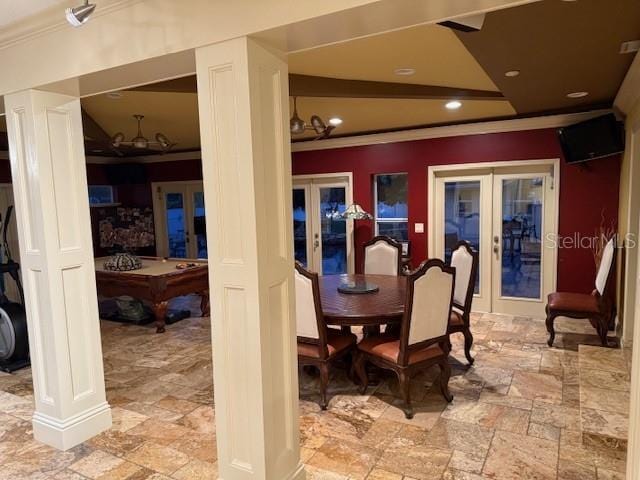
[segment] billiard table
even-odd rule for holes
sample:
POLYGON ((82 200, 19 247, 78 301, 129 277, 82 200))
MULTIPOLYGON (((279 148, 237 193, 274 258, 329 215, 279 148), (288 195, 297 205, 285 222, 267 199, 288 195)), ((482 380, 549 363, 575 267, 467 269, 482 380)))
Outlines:
POLYGON ((97 294, 106 297, 114 297, 126 295, 150 302, 153 310, 156 324, 156 333, 163 333, 165 329, 165 319, 167 311, 168 301, 173 298, 194 293, 201 296, 201 308, 203 316, 209 316, 209 300, 208 267, 206 261, 199 260, 152 257, 140 257, 142 264, 142 269, 130 271, 113 271, 105 270, 104 264, 110 257, 100 257, 95 259, 97 294), (193 263, 197 265, 181 269, 176 267, 182 263, 193 263))

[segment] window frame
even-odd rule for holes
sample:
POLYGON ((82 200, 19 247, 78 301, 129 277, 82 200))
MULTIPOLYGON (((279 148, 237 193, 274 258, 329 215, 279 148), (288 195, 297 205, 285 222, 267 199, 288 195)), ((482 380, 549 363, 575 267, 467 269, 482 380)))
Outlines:
MULTIPOLYGON (((409 219, 407 210, 407 217, 381 218, 378 215, 378 185, 377 181, 378 177, 383 176, 404 175, 407 180, 407 196, 406 200, 407 208, 409 203, 408 198, 408 172, 393 172, 389 173, 378 173, 373 175, 374 212, 374 222, 375 226, 374 230, 377 237, 379 234, 379 223, 407 223, 407 239, 408 239, 410 231, 409 219)), ((401 242, 405 242, 409 240, 397 240, 401 242)))

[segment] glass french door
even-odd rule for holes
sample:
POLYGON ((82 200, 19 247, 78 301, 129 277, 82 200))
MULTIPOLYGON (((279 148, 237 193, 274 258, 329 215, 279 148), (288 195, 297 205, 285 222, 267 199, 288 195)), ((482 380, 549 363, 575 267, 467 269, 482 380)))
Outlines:
POLYGON ((331 275, 353 272, 352 245, 353 227, 352 222, 346 221, 338 217, 351 203, 351 192, 349 179, 341 177, 294 177, 293 190, 293 218, 295 259, 314 271, 322 275, 331 275))
POLYGON ((204 195, 202 182, 165 182, 155 184, 154 213, 155 217, 157 250, 159 255, 174 258, 207 258, 207 248, 205 226, 205 214, 204 195))
POLYGON ((555 232, 556 199, 551 173, 542 168, 528 174, 520 168, 505 168, 486 173, 440 177, 436 179, 435 244, 435 253, 449 262, 453 247, 460 240, 468 240, 479 253, 480 260, 474 295, 473 310, 480 311, 539 317, 543 317, 547 294, 554 290, 555 266, 555 251, 551 240, 545 248, 545 239, 549 240, 555 232))

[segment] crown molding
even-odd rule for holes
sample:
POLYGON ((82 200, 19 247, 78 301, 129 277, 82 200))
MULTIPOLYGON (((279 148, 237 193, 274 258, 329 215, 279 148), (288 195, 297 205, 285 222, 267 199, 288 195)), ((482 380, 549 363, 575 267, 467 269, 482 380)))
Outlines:
POLYGON ((408 130, 376 134, 370 134, 347 137, 305 141, 292 143, 292 152, 312 151, 402 142, 448 137, 508 132, 562 127, 598 116, 607 113, 611 113, 611 109, 600 109, 587 112, 543 116, 527 118, 482 122, 408 130))
POLYGON ((95 164, 112 164, 135 163, 158 163, 178 161, 197 160, 201 160, 201 151, 169 153, 139 156, 119 157, 115 156, 113 157, 89 155, 86 156, 86 163, 95 164))
MULTIPOLYGON (((5 28, 0 30, 0 50, 6 49, 21 43, 27 42, 40 36, 67 28, 74 28, 67 23, 64 14, 64 6, 57 6, 12 24, 5 28)), ((143 1, 144 0, 113 0, 109 2, 102 0, 98 5, 91 18, 98 18, 143 1)))
POLYGON ((624 79, 614 101, 614 107, 626 115, 630 114, 635 106, 640 102, 640 55, 636 54, 635 58, 624 79))

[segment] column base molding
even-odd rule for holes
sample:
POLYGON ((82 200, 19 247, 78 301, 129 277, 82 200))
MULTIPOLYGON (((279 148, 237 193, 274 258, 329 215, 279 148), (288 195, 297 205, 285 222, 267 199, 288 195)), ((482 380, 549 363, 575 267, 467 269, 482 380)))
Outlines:
POLYGON ((32 421, 33 425, 33 434, 35 439, 41 442, 63 451, 71 448, 110 428, 112 424, 111 408, 106 401, 96 407, 69 418, 63 421, 38 412, 34 413, 32 421))
POLYGON ((294 472, 285 479, 286 480, 304 480, 308 477, 306 477, 306 472, 302 463, 300 463, 294 472))

